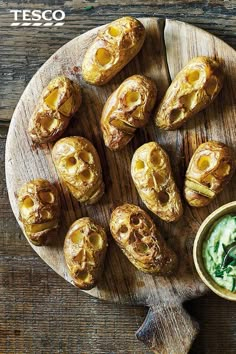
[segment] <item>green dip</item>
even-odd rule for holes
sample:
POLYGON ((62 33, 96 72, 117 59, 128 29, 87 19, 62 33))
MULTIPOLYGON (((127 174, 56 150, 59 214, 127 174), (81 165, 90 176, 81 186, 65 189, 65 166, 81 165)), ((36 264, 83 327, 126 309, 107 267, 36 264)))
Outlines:
POLYGON ((236 292, 236 215, 225 215, 214 223, 214 224, 210 230, 206 239, 203 244, 203 249, 202 253, 204 264, 206 269, 210 275, 218 285, 233 292, 236 292))

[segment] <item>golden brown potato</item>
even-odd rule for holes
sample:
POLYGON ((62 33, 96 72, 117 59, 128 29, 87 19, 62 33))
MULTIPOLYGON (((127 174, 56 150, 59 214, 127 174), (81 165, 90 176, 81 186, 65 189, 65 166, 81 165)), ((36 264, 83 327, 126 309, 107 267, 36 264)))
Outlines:
POLYGON ((184 193, 186 200, 191 206, 200 207, 208 205, 225 186, 231 178, 235 170, 235 160, 232 152, 229 147, 222 143, 214 141, 210 141, 200 145, 192 156, 186 173, 184 193))
POLYGON ((101 29, 98 33, 95 39, 89 47, 85 54, 82 65, 82 75, 85 81, 94 85, 101 85, 105 84, 115 76, 127 63, 133 59, 142 47, 145 37, 145 29, 141 22, 134 18, 130 17, 124 17, 112 22, 101 29))
POLYGON ((111 234, 123 252, 134 266, 140 270, 146 273, 162 275, 167 275, 173 272, 176 267, 177 262, 177 258, 175 254, 166 244, 160 233, 157 229, 154 223, 147 213, 138 206, 130 204, 124 204, 124 205, 117 207, 113 212, 111 216, 110 225, 111 234))
POLYGON ((79 219, 72 224, 66 236, 64 244, 64 253, 69 272, 76 286, 82 289, 89 290, 95 286, 102 273, 107 246, 107 237, 104 229, 90 218, 86 217, 79 219))
POLYGON ((57 229, 59 224, 60 204, 59 196, 56 188, 49 181, 42 179, 35 179, 23 185, 19 191, 18 196, 19 218, 23 225, 25 234, 34 245, 39 246, 48 244, 57 234, 57 229))
POLYGON ((148 121, 150 113, 154 106, 156 100, 157 92, 155 83, 150 79, 141 75, 133 75, 125 80, 118 88, 108 99, 103 109, 101 121, 101 127, 103 134, 104 141, 106 146, 113 150, 122 149, 133 137, 137 128, 143 127, 148 121))
POLYGON ((63 138, 56 142, 52 151, 52 155, 55 166, 59 174, 67 186, 71 193, 78 201, 90 204, 96 203, 102 196, 104 192, 104 186, 100 161, 99 157, 96 150, 90 141, 82 137, 75 136, 73 137, 69 137, 63 138))
POLYGON ((160 129, 173 130, 179 128, 187 120, 195 114, 207 107, 216 97, 222 88, 223 82, 223 74, 219 63, 211 58, 207 57, 196 57, 191 60, 177 75, 168 89, 158 108, 155 119, 156 124, 160 129))
POLYGON ((181 217, 183 212, 181 198, 173 177, 170 162, 168 156, 158 143, 154 142, 150 142, 143 145, 136 150, 133 156, 131 164, 131 175, 135 185, 142 200, 147 207, 151 211, 162 219, 168 222, 176 221, 181 217))
POLYGON ((54 141, 61 136, 67 127, 73 114, 76 112, 81 104, 82 97, 79 85, 64 76, 59 76, 50 81, 48 85, 44 90, 39 100, 39 102, 29 122, 29 126, 28 130, 32 140, 38 143, 45 143, 54 141))

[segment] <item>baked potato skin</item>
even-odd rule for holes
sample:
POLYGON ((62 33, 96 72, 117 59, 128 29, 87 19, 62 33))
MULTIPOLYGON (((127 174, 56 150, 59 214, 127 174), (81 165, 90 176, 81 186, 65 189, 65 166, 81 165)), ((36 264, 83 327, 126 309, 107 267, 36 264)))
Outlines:
POLYGON ((81 105, 82 99, 80 87, 77 83, 64 76, 58 76, 50 81, 47 87, 43 91, 38 103, 29 122, 28 132, 32 140, 37 143, 48 143, 56 140, 63 134, 69 123, 71 118, 81 105))
POLYGON ((97 151, 90 141, 82 137, 75 136, 73 137, 69 137, 63 138, 57 141, 52 150, 52 157, 56 168, 59 174, 71 193, 79 202, 89 204, 94 204, 101 198, 104 193, 104 186, 100 161, 97 151))
POLYGON ((176 267, 177 263, 177 259, 176 255, 166 244, 160 233, 157 229, 154 223, 147 213, 138 206, 131 204, 123 204, 115 209, 112 213, 110 223, 110 228, 113 238, 132 264, 138 269, 146 273, 160 275, 167 275, 172 274, 176 267))
POLYGON ((192 59, 177 75, 169 87, 157 110, 155 117, 155 123, 160 129, 171 130, 175 130, 181 126, 190 118, 195 114, 207 107, 216 97, 220 91, 223 85, 223 73, 219 62, 209 57, 200 56, 192 59))
POLYGON ((147 124, 151 112, 156 101, 157 91, 154 81, 142 75, 133 75, 125 80, 110 96, 104 106, 101 119, 101 127, 103 134, 105 145, 112 150, 118 150, 123 148, 133 137, 137 128, 141 128, 147 124))
POLYGON ((167 154, 157 142, 150 142, 145 144, 144 144, 137 149, 134 154, 131 163, 131 174, 133 181, 140 196, 147 208, 163 220, 169 222, 177 221, 181 217, 183 213, 181 198, 173 177, 169 158, 167 154))
POLYGON ((93 85, 104 85, 109 81, 130 61, 134 58, 141 48, 144 42, 145 36, 145 29, 141 22, 132 17, 124 17, 114 21, 107 25, 99 31, 96 37, 86 52, 82 64, 82 75, 85 81, 93 85))
POLYGON ((87 217, 76 220, 70 227, 65 239, 64 246, 64 256, 71 276, 75 285, 81 289, 88 290, 94 287, 101 276, 106 252, 108 244, 107 243, 107 237, 104 229, 92 219, 87 217))
POLYGON ((21 187, 18 194, 19 220, 22 222, 25 233, 28 238, 34 245, 39 246, 46 245, 56 237, 59 224, 60 208, 60 199, 56 187, 46 180, 42 179, 36 179, 28 182, 21 187))
POLYGON ((208 141, 208 142, 201 144, 194 153, 191 159, 187 170, 185 179, 184 196, 190 206, 197 207, 202 207, 207 205, 223 190, 225 186, 230 180, 235 171, 236 163, 231 149, 223 143, 214 141, 208 141))

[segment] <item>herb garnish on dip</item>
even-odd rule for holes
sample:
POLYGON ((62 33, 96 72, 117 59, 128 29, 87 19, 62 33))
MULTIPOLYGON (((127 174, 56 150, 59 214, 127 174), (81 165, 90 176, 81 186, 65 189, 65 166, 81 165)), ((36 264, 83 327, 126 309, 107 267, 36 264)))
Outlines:
POLYGON ((210 230, 208 236, 203 244, 203 249, 202 254, 205 267, 207 271, 217 284, 224 288, 236 293, 236 215, 226 215, 215 222, 210 230))

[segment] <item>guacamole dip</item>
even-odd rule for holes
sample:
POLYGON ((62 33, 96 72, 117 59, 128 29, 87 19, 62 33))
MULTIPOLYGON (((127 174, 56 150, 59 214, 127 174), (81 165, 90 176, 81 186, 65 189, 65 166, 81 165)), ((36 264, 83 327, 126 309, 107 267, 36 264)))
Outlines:
POLYGON ((203 249, 202 253, 204 264, 206 269, 210 275, 218 285, 231 291, 236 293, 236 215, 225 215, 217 221, 212 227, 209 232, 208 236, 203 244, 203 249))

